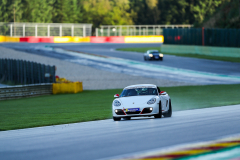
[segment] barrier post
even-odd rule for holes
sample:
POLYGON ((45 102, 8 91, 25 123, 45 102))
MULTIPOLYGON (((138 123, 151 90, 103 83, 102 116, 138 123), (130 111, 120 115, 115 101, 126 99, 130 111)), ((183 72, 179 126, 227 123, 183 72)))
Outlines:
POLYGON ((59 28, 59 36, 62 37, 62 25, 60 25, 59 28))
POLYGON ((48 25, 48 37, 50 37, 50 25, 48 25))
POLYGON ((25 37, 25 24, 23 24, 23 37, 25 37))
POLYGON ((74 36, 74 26, 72 25, 71 30, 71 34, 73 38, 74 36))
POLYGON ((12 37, 12 31, 13 25, 11 23, 10 28, 10 37, 12 37))
POLYGON ((37 37, 37 25, 35 25, 35 37, 37 37))
POLYGON ((86 37, 86 29, 84 25, 83 28, 83 37, 86 37))

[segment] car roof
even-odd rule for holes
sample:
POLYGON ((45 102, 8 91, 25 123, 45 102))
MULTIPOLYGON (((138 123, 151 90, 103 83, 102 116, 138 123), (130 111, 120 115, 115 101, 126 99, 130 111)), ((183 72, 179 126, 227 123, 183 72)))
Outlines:
POLYGON ((144 87, 157 88, 157 86, 153 84, 138 84, 134 85, 131 85, 124 88, 124 89, 133 88, 139 88, 144 87))

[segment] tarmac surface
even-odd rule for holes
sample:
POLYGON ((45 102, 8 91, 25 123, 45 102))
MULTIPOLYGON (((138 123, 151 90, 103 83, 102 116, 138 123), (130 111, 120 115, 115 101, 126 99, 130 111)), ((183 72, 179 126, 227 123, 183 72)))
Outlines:
MULTIPOLYGON (((60 48, 75 51, 90 53, 98 55, 106 56, 115 57, 132 60, 141 62, 145 62, 143 58, 143 53, 133 52, 116 51, 115 49, 120 48, 127 48, 150 47, 159 47, 162 45, 158 43, 143 43, 137 44, 131 43, 127 44, 105 43, 100 44, 96 43, 84 43, 76 44, 72 43, 64 44, 47 44, 41 43, 33 44, 29 45, 29 43, 15 43, 14 45, 10 43, 5 43, 0 46, 30 52, 33 54, 37 54, 47 56, 64 60, 70 58, 70 55, 56 54, 49 54, 49 52, 42 52, 40 47, 51 46, 49 47, 60 48)), ((229 62, 213 60, 202 59, 196 58, 183 57, 171 55, 164 55, 163 61, 147 61, 148 64, 152 64, 157 65, 177 68, 190 70, 197 71, 212 73, 229 75, 236 76, 240 76, 240 63, 229 62)))
MULTIPOLYGON (((83 82, 83 90, 114 89, 118 88, 121 89, 129 85, 136 84, 155 84, 161 87, 172 86, 180 86, 193 85, 193 83, 182 82, 174 80, 164 79, 158 79, 150 77, 143 77, 142 74, 139 76, 128 74, 121 73, 117 73, 110 71, 108 71, 94 67, 89 66, 71 62, 66 60, 48 56, 48 55, 55 56, 61 56, 62 54, 47 51, 47 52, 41 50, 36 52, 27 51, 29 52, 16 50, 9 48, 7 48, 0 46, 0 58, 18 59, 21 60, 31 61, 47 65, 56 66, 57 69, 55 74, 62 78, 63 77, 69 80, 74 81, 79 81, 83 82)), ((74 58, 74 57, 70 60, 79 60, 79 58, 74 58)), ((12 46, 16 46, 13 43, 12 46)), ((69 56, 68 54, 64 56, 69 56)))
MULTIPOLYGON (((165 66, 190 70, 206 72, 221 74, 234 75, 240 76, 240 63, 227 62, 203 59, 193 58, 184 57, 169 55, 164 55, 163 61, 147 61, 147 63, 152 64, 165 66)), ((78 51, 89 53, 95 53, 93 54, 108 56, 121 58, 133 60, 143 62, 145 62, 143 58, 143 54, 136 52, 132 52, 116 51, 115 49, 119 48, 123 48, 154 47, 159 47, 162 45, 160 44, 103 44, 95 44, 91 47, 90 48, 88 44, 82 45, 74 45, 70 46, 66 45, 56 46, 53 47, 61 48, 69 50, 78 51)))
POLYGON ((194 143, 205 141, 215 140, 229 135, 240 134, 240 129, 239 125, 240 119, 240 113, 239 111, 240 105, 232 105, 234 106, 229 106, 201 109, 190 110, 174 112, 172 118, 167 118, 155 119, 151 117, 141 118, 133 118, 132 120, 120 121, 115 122, 111 119, 107 120, 87 122, 34 128, 6 131, 0 132, 0 154, 1 160, 24 160, 33 159, 37 160, 44 159, 56 159, 61 160, 70 159, 74 160, 85 159, 89 160, 96 159, 107 159, 118 158, 136 153, 142 153, 146 151, 176 146, 176 145, 194 143))
POLYGON ((13 45, 6 43, 1 45, 2 46, 31 53, 32 54, 56 59, 94 68, 98 70, 102 70, 113 73, 122 74, 141 77, 150 78, 158 80, 174 82, 182 84, 186 83, 190 85, 226 84, 233 84, 240 83, 240 63, 236 63, 202 59, 165 55, 163 61, 143 61, 143 53, 116 51, 115 48, 154 47, 160 46, 162 44, 113 44, 109 43, 105 44, 85 43, 77 44, 72 43, 64 44, 32 44, 22 43, 13 45))

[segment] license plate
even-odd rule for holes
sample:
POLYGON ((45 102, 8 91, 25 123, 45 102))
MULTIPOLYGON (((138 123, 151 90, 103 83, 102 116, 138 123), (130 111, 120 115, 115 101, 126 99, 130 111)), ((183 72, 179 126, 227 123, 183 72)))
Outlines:
POLYGON ((140 108, 130 108, 125 110, 127 111, 125 112, 131 112, 140 111, 140 108))
POLYGON ((155 56, 155 59, 159 59, 159 57, 157 56, 155 56))

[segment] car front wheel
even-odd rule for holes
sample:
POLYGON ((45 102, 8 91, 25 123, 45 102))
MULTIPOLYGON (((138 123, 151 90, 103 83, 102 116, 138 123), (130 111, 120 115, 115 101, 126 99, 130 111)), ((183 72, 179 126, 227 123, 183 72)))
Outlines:
POLYGON ((114 117, 113 116, 113 120, 116 121, 120 121, 121 119, 122 118, 114 117))
POLYGON ((156 118, 162 118, 162 110, 161 101, 159 104, 159 113, 153 116, 156 118))

